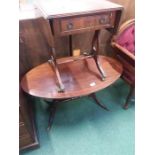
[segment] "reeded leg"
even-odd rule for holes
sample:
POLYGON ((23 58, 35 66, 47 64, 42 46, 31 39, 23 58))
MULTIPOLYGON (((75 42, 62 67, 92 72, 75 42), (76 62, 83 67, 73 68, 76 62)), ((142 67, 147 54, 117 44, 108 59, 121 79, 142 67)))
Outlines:
POLYGON ((96 30, 92 41, 92 51, 93 57, 95 61, 97 67, 101 75, 102 80, 104 80, 106 76, 106 75, 103 69, 102 68, 102 67, 98 59, 99 49, 99 36, 100 30, 96 30))
POLYGON ((105 106, 105 105, 100 103, 95 94, 96 93, 91 93, 93 94, 88 95, 93 98, 96 104, 100 106, 102 108, 108 111, 110 110, 105 106))
POLYGON ((134 87, 132 87, 131 86, 130 91, 127 97, 126 102, 123 107, 125 110, 128 109, 129 102, 133 95, 134 95, 134 91, 135 91, 134 87))

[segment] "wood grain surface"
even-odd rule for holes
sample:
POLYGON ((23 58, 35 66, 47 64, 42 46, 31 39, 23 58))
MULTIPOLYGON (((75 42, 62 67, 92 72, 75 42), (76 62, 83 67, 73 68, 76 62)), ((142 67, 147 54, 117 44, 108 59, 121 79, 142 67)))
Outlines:
POLYGON ((28 72, 23 78, 21 82, 21 85, 24 91, 33 96, 39 97, 47 99, 62 99, 66 98, 77 97, 91 94, 92 93, 98 91, 107 87, 117 80, 121 75, 122 71, 122 65, 117 61, 111 58, 100 56, 99 59, 101 63, 103 68, 105 71, 107 76, 104 82, 101 80, 99 72, 96 67, 95 62, 92 58, 87 59, 63 64, 59 64, 60 76, 61 74, 62 81, 65 87, 65 92, 60 93, 58 90, 57 82, 55 74, 53 69, 49 63, 45 63, 38 66, 28 72))

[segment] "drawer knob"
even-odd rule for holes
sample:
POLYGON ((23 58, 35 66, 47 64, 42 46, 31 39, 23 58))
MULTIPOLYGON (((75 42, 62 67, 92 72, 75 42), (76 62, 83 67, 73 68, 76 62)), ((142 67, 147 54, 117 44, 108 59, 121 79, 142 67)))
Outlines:
POLYGON ((68 31, 69 30, 73 28, 73 24, 72 23, 68 23, 67 26, 68 31))
POLYGON ((105 22, 105 18, 101 18, 99 21, 100 24, 103 24, 105 22))
POLYGON ((100 24, 104 24, 108 22, 109 22, 109 20, 108 16, 103 16, 105 17, 100 18, 99 22, 100 24))

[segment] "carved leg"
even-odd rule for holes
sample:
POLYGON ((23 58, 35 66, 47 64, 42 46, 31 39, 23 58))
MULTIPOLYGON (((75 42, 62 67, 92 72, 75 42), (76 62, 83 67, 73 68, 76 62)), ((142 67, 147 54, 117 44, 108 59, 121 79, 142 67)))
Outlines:
POLYGON ((102 68, 102 67, 98 59, 98 56, 96 55, 94 55, 94 59, 97 67, 101 75, 101 78, 104 82, 106 75, 103 69, 102 68))
POLYGON ((96 104, 100 106, 102 108, 108 111, 110 110, 105 106, 105 105, 100 103, 95 94, 96 93, 91 93, 93 94, 88 95, 93 98, 96 104))
POLYGON ((50 130, 53 123, 54 118, 56 111, 56 105, 53 103, 55 102, 51 103, 50 108, 49 106, 50 113, 49 117, 48 126, 47 130, 49 131, 50 130))
POLYGON ((58 92, 64 92, 64 86, 62 82, 58 68, 56 61, 52 55, 50 60, 47 61, 53 66, 53 67, 55 71, 57 79, 58 79, 59 89, 58 87, 58 92))
POLYGON ((102 68, 102 67, 98 59, 99 49, 99 36, 100 30, 96 30, 92 41, 92 51, 93 57, 95 61, 97 67, 101 75, 102 80, 104 80, 106 76, 106 75, 103 69, 102 68))
POLYGON ((132 88, 131 86, 130 91, 127 97, 126 102, 123 107, 125 110, 128 109, 129 102, 134 93, 135 90, 133 86, 132 88))

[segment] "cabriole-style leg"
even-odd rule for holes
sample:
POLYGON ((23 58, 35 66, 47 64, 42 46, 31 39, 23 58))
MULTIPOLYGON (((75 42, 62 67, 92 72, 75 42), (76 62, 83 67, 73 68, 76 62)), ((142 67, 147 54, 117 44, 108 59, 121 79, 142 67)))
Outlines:
POLYGON ((59 89, 58 87, 58 92, 64 92, 64 88, 65 89, 61 79, 60 75, 56 61, 56 60, 52 55, 50 60, 47 61, 53 66, 53 67, 55 71, 58 82, 59 86, 58 85, 59 89))
POLYGON ((125 110, 129 108, 128 107, 130 101, 134 94, 135 90, 135 89, 136 88, 132 87, 131 86, 130 91, 127 97, 126 102, 123 107, 125 110))
POLYGON ((93 93, 89 95, 90 97, 94 99, 95 103, 101 107, 102 108, 108 111, 110 110, 105 106, 105 105, 100 103, 95 94, 96 93, 93 93))
POLYGON ((102 68, 102 67, 98 59, 99 49, 99 36, 100 30, 96 30, 94 36, 93 35, 92 46, 92 51, 93 57, 95 61, 97 67, 101 75, 101 79, 104 80, 105 80, 106 75, 103 69, 102 68))

